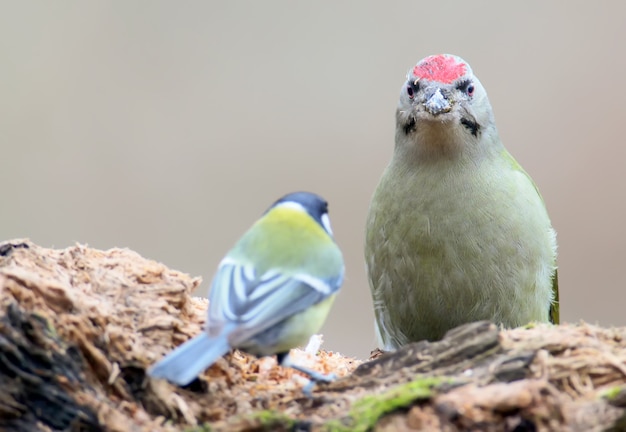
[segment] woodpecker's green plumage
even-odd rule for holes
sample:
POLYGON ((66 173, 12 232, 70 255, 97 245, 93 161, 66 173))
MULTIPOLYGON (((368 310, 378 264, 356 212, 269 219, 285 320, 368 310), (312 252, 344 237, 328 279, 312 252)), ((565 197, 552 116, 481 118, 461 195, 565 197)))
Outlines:
POLYGON ((448 330, 464 323, 486 319, 508 327, 518 326, 533 321, 558 322, 558 290, 556 270, 556 235, 552 227, 543 201, 533 181, 502 145, 485 91, 467 63, 455 55, 437 55, 423 59, 410 71, 403 87, 396 115, 396 142, 393 158, 385 171, 373 196, 367 220, 365 254, 378 331, 383 347, 391 349, 422 339, 437 340, 448 330))

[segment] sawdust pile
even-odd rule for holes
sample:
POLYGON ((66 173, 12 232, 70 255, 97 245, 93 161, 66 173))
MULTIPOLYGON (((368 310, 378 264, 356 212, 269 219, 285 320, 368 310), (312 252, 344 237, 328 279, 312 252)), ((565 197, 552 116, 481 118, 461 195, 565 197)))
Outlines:
POLYGON ((236 351, 220 360, 189 386, 181 389, 166 382, 147 378, 144 370, 176 346, 200 332, 205 318, 206 300, 192 296, 200 281, 125 249, 95 250, 79 245, 60 250, 42 248, 26 240, 0 243, 0 430, 29 431, 41 430, 172 431, 207 423, 215 430, 371 430, 497 430, 624 430, 624 408, 626 404, 626 328, 606 329, 588 325, 537 326, 533 328, 500 331, 489 323, 475 323, 451 331, 442 342, 420 342, 364 363, 332 352, 297 351, 298 361, 325 373, 334 372, 343 379, 315 389, 313 398, 305 398, 300 390, 305 381, 290 369, 278 367, 272 358, 257 359, 236 351))

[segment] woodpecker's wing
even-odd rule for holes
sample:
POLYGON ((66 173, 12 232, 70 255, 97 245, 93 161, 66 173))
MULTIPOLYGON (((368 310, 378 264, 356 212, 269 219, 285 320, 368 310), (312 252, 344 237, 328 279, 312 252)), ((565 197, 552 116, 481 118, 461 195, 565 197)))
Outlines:
MULTIPOLYGON (((548 305, 549 309, 549 318, 551 323, 556 324, 560 324, 560 309, 559 298, 558 275, 558 271, 555 269, 552 280, 552 284, 553 298, 552 302, 548 305)), ((513 169, 523 174, 527 178, 528 182, 532 185, 543 204, 543 198, 536 185, 532 179, 521 166, 513 157, 509 152, 503 149, 501 155, 507 160, 511 167, 513 169)), ((554 264, 556 268, 556 262, 554 264)))
POLYGON ((560 307, 559 300, 558 277, 558 272, 556 269, 553 278, 553 289, 554 297, 553 301, 550 305, 549 313, 550 317, 550 321, 554 324, 560 324, 560 307))

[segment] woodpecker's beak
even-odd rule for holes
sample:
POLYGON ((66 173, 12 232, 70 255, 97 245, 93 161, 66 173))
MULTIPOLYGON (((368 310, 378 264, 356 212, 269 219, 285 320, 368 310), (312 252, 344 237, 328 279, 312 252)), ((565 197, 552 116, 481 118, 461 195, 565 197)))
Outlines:
POLYGON ((425 101, 423 104, 425 109, 431 114, 435 116, 442 113, 446 113, 450 111, 452 107, 451 103, 447 95, 444 94, 438 86, 429 96, 428 94, 425 101))

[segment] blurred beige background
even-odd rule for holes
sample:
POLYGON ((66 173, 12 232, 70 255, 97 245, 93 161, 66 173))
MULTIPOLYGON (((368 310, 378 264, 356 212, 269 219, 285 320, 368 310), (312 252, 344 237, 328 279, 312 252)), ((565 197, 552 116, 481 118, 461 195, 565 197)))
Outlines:
POLYGON ((324 329, 325 348, 364 358, 374 346, 371 306, 362 257, 364 222, 369 200, 393 149, 395 104, 407 70, 423 56, 441 52, 455 53, 467 59, 489 92, 504 143, 537 182, 559 235, 562 318, 573 323, 581 319, 606 325, 626 325, 624 312, 626 188, 625 161, 626 68, 624 15, 626 3, 574 1, 536 2, 201 2, 40 2, 4 2, 0 19, 0 133, 2 145, 0 240, 26 236, 43 246, 64 248, 78 241, 97 248, 128 247, 169 266, 204 278, 203 295, 219 260, 242 232, 282 193, 300 189, 314 190, 329 199, 334 230, 347 260, 347 282, 324 329))

